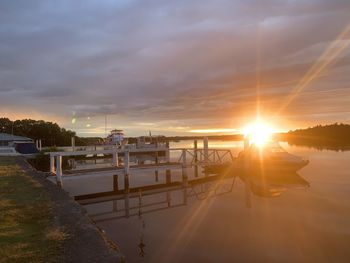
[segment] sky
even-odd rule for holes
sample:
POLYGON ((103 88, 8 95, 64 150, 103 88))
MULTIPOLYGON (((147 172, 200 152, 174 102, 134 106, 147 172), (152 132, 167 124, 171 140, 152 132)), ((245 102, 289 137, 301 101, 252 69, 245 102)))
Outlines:
POLYGON ((350 123, 350 0, 263 0, 215 0, 139 1, 87 0, 81 1, 55 0, 0 0, 0 117, 42 119, 55 122, 68 129, 72 129, 82 136, 103 136, 105 132, 115 128, 124 129, 126 134, 131 136, 147 134, 190 135, 196 132, 235 133, 259 116, 279 131, 337 122, 350 123))

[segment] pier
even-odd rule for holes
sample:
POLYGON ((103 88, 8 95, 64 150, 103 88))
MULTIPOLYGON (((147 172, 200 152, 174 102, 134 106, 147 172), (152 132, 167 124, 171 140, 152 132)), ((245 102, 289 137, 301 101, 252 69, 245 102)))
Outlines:
POLYGON ((233 162, 234 158, 230 150, 226 149, 221 149, 209 148, 208 143, 208 138, 203 138, 203 148, 198 148, 196 139, 193 148, 173 148, 161 146, 159 147, 150 147, 140 148, 126 147, 122 148, 112 147, 100 150, 96 148, 92 149, 88 147, 82 150, 77 150, 77 147, 68 151, 50 152, 50 172, 55 178, 58 185, 62 187, 65 178, 80 176, 80 177, 91 176, 97 177, 105 174, 115 175, 124 175, 124 183, 127 184, 129 177, 132 172, 144 169, 155 169, 156 177, 159 170, 166 170, 167 176, 167 182, 171 182, 171 169, 182 169, 183 178, 187 177, 186 167, 196 166, 195 167, 214 164, 220 164, 229 162, 233 162), (100 168, 96 167, 89 169, 83 169, 63 170, 63 157, 77 157, 84 158, 88 156, 91 158, 98 158, 98 156, 105 158, 111 157, 107 167, 100 168), (133 163, 130 157, 133 155, 148 155, 154 157, 154 161, 150 163, 139 162, 133 163))

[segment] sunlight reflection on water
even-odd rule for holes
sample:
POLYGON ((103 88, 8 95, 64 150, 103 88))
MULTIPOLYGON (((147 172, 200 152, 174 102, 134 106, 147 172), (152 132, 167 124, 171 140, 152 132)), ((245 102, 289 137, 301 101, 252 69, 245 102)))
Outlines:
MULTIPOLYGON (((126 197, 114 202, 108 202, 86 206, 90 215, 108 211, 117 208, 113 218, 97 222, 100 227, 105 230, 108 236, 117 243, 130 262, 230 262, 234 261, 257 262, 336 262, 348 262, 350 258, 348 247, 350 243, 350 190, 350 152, 319 151, 310 148, 293 146, 281 143, 286 150, 294 154, 309 157, 310 163, 297 174, 257 177, 252 175, 248 177, 234 176, 221 180, 207 181, 191 186, 185 194, 183 188, 151 194, 140 199, 137 194, 126 201, 126 197), (125 218, 126 204, 130 209, 130 218, 125 218), (246 187, 245 180, 249 180, 248 193, 246 187), (247 197, 249 199, 251 208, 247 208, 247 197), (141 210, 140 204, 144 205, 141 210)), ((83 183, 78 179, 65 182, 65 189, 73 194, 111 190, 112 178, 107 176, 98 179, 88 178, 83 183)), ((130 184, 135 187, 156 182, 154 171, 145 171, 132 174, 130 184)), ((235 156, 243 147, 242 142, 210 141, 210 147, 231 148, 235 156)), ((170 145, 174 147, 193 147, 193 141, 184 141, 170 145)), ((172 181, 181 180, 181 169, 172 171, 172 181)), ((188 180, 196 179, 193 168, 188 168, 188 180)), ((165 183, 165 173, 160 171, 158 183, 165 183)), ((200 169, 198 177, 203 179, 205 175, 200 169)), ((102 216, 93 219, 107 218, 102 216)))

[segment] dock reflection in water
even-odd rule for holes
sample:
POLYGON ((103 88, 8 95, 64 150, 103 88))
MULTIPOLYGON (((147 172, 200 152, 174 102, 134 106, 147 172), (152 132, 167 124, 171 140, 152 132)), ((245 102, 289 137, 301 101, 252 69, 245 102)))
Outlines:
MULTIPOLYGON (((157 174, 151 169, 131 173, 128 196, 124 191, 124 183, 122 174, 118 179, 118 195, 102 202, 85 204, 87 211, 97 221, 97 225, 105 231, 109 238, 116 242, 129 262, 350 262, 350 251, 348 247, 350 243, 350 190, 350 152, 319 151, 307 148, 284 145, 288 152, 309 158, 310 164, 301 170, 299 174, 287 175, 283 173, 274 175, 240 174, 205 174, 199 167, 197 178, 194 167, 188 169, 188 187, 182 185, 182 170, 178 169, 171 169, 171 185, 167 184, 166 170, 159 170, 157 174), (199 179, 196 184, 190 182, 199 179)), ((64 178, 64 188, 73 196, 113 190, 113 173, 100 176, 82 176, 64 178)), ((236 157, 240 150, 239 145, 231 150, 236 157)))
MULTIPOLYGON (((139 257, 143 258, 149 253, 154 253, 147 251, 148 244, 147 225, 147 220, 153 221, 146 216, 153 213, 157 214, 162 211, 185 207, 190 210, 193 203, 199 202, 208 203, 212 199, 217 199, 220 203, 220 197, 226 195, 232 194, 235 188, 235 184, 242 184, 245 186, 239 194, 245 198, 245 204, 248 209, 253 205, 251 195, 270 198, 279 196, 290 188, 297 189, 295 188, 304 189, 310 187, 309 183, 299 175, 295 173, 287 174, 272 174, 246 173, 234 171, 217 173, 211 173, 205 172, 201 167, 195 166, 189 169, 193 172, 191 179, 185 178, 181 181, 173 181, 169 183, 159 183, 151 185, 135 187, 131 187, 116 191, 114 195, 109 192, 104 196, 84 195, 75 197, 79 202, 87 207, 87 208, 92 219, 100 225, 104 223, 111 224, 117 224, 118 220, 123 220, 133 218, 137 218, 139 231, 137 243, 127 245, 137 248, 139 257), (102 206, 104 211, 92 212, 97 205, 100 211, 102 206), (198 171, 203 172, 198 175, 198 171)), ((133 254, 131 263, 136 259, 133 254)), ((192 211, 194 214, 201 211, 192 211)), ((135 225, 135 220, 130 224, 135 225)), ((116 240, 117 243, 124 242, 116 240)))

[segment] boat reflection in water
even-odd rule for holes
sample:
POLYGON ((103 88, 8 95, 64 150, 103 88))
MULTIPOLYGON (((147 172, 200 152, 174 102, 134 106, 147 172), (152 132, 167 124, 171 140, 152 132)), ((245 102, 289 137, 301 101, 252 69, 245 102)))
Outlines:
MULTIPOLYGON (((139 252, 139 257, 144 257, 147 253, 147 247, 146 243, 147 239, 144 234, 147 225, 145 219, 145 215, 158 212, 164 210, 187 206, 189 202, 197 200, 204 201, 232 193, 237 183, 244 184, 246 206, 248 208, 252 207, 252 200, 251 195, 270 198, 279 196, 290 188, 306 188, 311 187, 309 183, 299 175, 295 173, 269 173, 254 171, 247 172, 240 170, 233 170, 232 167, 224 166, 209 166, 202 170, 204 174, 189 179, 186 177, 181 181, 174 181, 138 187, 130 187, 123 189, 116 189, 111 192, 102 193, 80 196, 76 196, 77 201, 88 208, 92 205, 98 204, 99 210, 98 214, 93 208, 94 213, 89 213, 93 220, 98 223, 136 217, 139 219, 140 230, 139 243, 135 244, 139 252)), ((201 167, 195 167, 194 171, 201 170, 201 167)))

